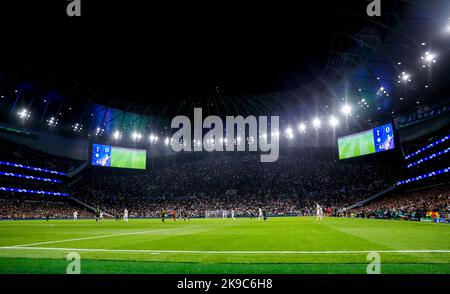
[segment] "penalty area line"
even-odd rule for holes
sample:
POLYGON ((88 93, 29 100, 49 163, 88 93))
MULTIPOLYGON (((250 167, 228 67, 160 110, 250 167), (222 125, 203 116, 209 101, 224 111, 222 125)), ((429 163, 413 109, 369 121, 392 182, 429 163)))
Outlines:
POLYGON ((343 250, 331 251, 218 251, 186 250, 162 250, 128 249, 112 249, 90 248, 69 248, 47 247, 32 247, 10 246, 6 246, 4 247, 0 247, 0 250, 28 250, 63 251, 97 252, 107 252, 139 253, 162 254, 166 253, 185 254, 262 254, 266 255, 277 254, 305 254, 303 255, 312 254, 365 254, 373 252, 382 253, 397 253, 404 254, 427 253, 450 253, 450 250, 353 250, 347 251, 343 250))

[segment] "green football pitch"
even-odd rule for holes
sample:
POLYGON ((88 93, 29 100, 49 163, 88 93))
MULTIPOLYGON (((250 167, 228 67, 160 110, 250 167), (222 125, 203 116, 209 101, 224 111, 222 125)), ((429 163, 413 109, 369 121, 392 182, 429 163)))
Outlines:
POLYGON ((374 138, 371 130, 366 132, 362 133, 352 136, 339 138, 338 142, 339 156, 340 159, 343 159, 360 156, 373 153, 375 152, 374 138))
POLYGON ((142 169, 146 169, 146 154, 145 150, 132 150, 123 148, 113 147, 111 153, 111 167, 129 168, 142 169))
POLYGON ((450 273, 450 226, 446 224, 361 219, 327 218, 320 224, 312 217, 282 217, 271 218, 267 222, 247 219, 194 219, 190 221, 169 220, 164 224, 155 219, 132 219, 127 223, 122 221, 106 220, 97 223, 93 220, 65 220, 5 221, 0 221, 0 273, 65 273, 69 263, 66 259, 69 252, 77 252, 80 256, 81 273, 254 273, 367 273, 369 251, 380 254, 381 273, 450 273))

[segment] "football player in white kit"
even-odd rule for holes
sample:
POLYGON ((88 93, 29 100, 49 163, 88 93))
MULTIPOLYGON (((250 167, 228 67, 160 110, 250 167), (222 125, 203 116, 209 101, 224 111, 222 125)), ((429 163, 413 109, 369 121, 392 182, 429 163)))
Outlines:
POLYGON ((124 213, 123 220, 126 222, 128 222, 128 210, 126 209, 125 208, 124 213))
POLYGON ((73 212, 73 217, 74 221, 76 221, 78 217, 78 212, 76 211, 73 212))
POLYGON ((235 218, 235 214, 233 208, 231 211, 231 216, 234 221, 235 218))
POLYGON ((323 221, 323 210, 319 204, 317 204, 316 209, 316 219, 318 222, 320 218, 320 221, 323 221))
POLYGON ((263 213, 261 208, 258 208, 258 220, 261 220, 262 216, 263 218, 263 213))

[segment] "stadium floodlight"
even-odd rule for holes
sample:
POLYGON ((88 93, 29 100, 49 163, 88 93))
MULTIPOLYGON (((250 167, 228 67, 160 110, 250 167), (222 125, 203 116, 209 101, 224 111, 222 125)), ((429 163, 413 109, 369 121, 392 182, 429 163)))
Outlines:
POLYGON ((378 89, 376 94, 379 96, 383 96, 384 95, 389 96, 389 95, 386 89, 384 88, 386 87, 381 86, 383 87, 381 87, 378 89))
POLYGON ((275 137, 279 137, 279 131, 275 131, 271 133, 271 136, 275 138, 275 137))
POLYGON ((150 143, 152 144, 156 144, 158 140, 158 137, 152 134, 150 134, 149 139, 150 143))
POLYGON ((99 127, 97 127, 95 135, 98 136, 102 136, 102 135, 104 131, 104 129, 99 127))
POLYGON ((294 134, 292 128, 290 126, 285 130, 285 134, 288 139, 292 139, 294 138, 294 134))
POLYGON ((168 146, 170 143, 170 139, 167 137, 166 136, 164 143, 165 141, 165 145, 168 146))
POLYGON ((120 140, 122 136, 121 132, 117 131, 116 130, 113 134, 113 139, 116 140, 120 140))
POLYGON ((21 110, 17 113, 18 117, 22 120, 28 120, 30 118, 31 114, 31 112, 26 109, 23 109, 21 110))
POLYGON ((425 61, 430 62, 435 61, 435 55, 429 52, 426 52, 425 55, 426 55, 425 57, 425 61))
POLYGON ((142 139, 142 135, 141 134, 137 132, 133 132, 132 137, 133 141, 138 142, 142 139))
POLYGON ((55 127, 58 123, 58 119, 57 119, 53 116, 51 116, 47 121, 48 126, 53 127, 55 127))
POLYGON ((339 123, 339 121, 333 116, 332 115, 329 119, 329 124, 330 122, 331 127, 335 128, 339 123))
POLYGON ((306 131, 306 125, 304 123, 300 123, 298 127, 299 132, 301 133, 305 133, 306 131))
POLYGON ((81 132, 81 131, 83 127, 83 125, 78 123, 76 123, 72 126, 73 128, 73 130, 75 133, 80 132, 81 132))
POLYGON ((213 146, 215 141, 214 138, 209 138, 207 139, 206 140, 206 144, 204 145, 209 146, 213 146))
POLYGON ((347 116, 351 114, 352 109, 350 105, 346 104, 342 107, 342 109, 341 110, 343 114, 347 116))
POLYGON ((316 129, 320 128, 321 122, 319 118, 315 118, 312 122, 313 127, 316 129))
POLYGON ((400 80, 398 82, 400 83, 401 81, 406 82, 411 82, 410 76, 411 75, 405 72, 402 72, 400 76, 399 77, 400 80))
POLYGON ((436 54, 432 53, 428 51, 421 57, 421 60, 425 63, 423 67, 430 66, 434 63, 436 63, 436 54))

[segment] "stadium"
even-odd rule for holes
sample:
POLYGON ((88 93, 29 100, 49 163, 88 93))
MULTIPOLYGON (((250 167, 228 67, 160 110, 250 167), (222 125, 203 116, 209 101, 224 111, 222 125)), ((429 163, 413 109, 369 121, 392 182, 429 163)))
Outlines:
POLYGON ((450 274, 450 74, 450 1, 402 0, 383 3, 381 16, 367 16, 367 1, 339 1, 311 4, 310 17, 295 16, 293 7, 261 7, 260 13, 241 7, 222 7, 224 18, 213 9, 205 15, 186 16, 166 8, 160 11, 171 22, 177 19, 176 28, 167 27, 162 35, 161 22, 121 6, 120 12, 133 19, 125 24, 113 17, 97 18, 92 15, 120 13, 111 7, 98 9, 86 4, 79 22, 65 15, 65 9, 49 8, 46 13, 57 15, 50 26, 40 22, 32 26, 17 24, 17 31, 5 32, 0 68, 0 274, 389 274, 450 274), (201 30, 208 23, 213 33, 201 30), (271 21, 277 15, 282 21, 271 21))

